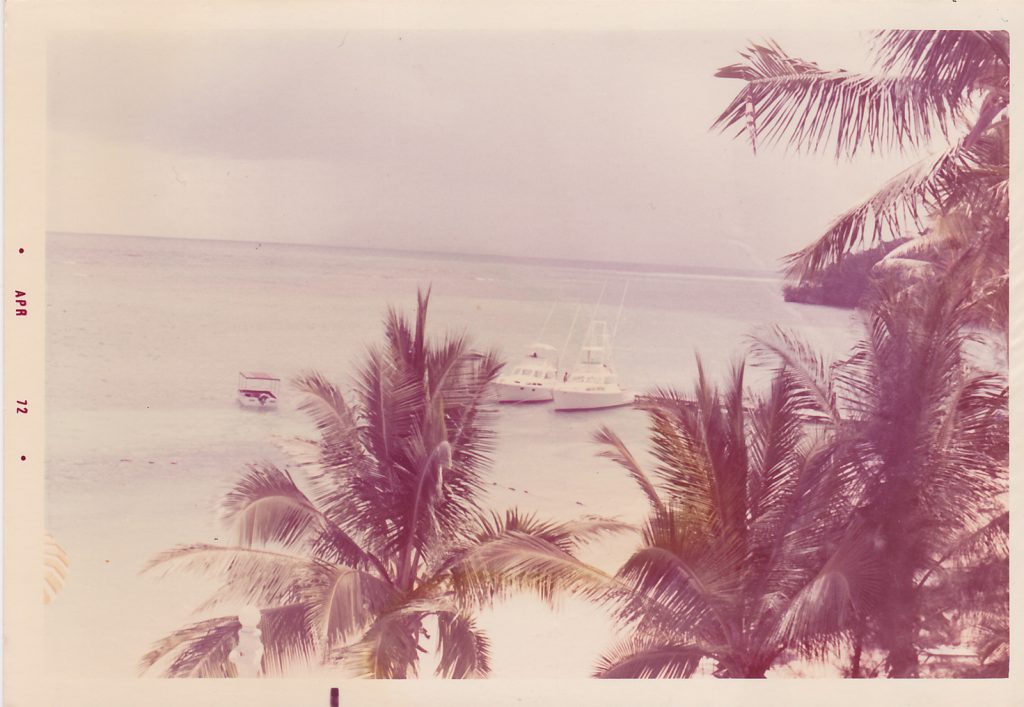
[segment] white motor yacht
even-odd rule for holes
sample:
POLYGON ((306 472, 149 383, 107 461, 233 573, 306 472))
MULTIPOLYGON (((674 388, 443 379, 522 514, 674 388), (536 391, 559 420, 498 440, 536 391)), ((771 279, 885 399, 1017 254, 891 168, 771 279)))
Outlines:
POLYGON ((622 406, 632 403, 632 396, 619 384, 617 375, 611 363, 611 348, 607 325, 604 321, 592 321, 581 351, 580 360, 570 371, 566 372, 562 381, 555 384, 553 394, 555 409, 563 411, 596 409, 622 406))
POLYGON ((539 402, 548 402, 552 400, 553 387, 557 379, 556 349, 546 344, 536 343, 529 347, 526 355, 507 373, 501 375, 494 381, 499 402, 510 403, 539 402))

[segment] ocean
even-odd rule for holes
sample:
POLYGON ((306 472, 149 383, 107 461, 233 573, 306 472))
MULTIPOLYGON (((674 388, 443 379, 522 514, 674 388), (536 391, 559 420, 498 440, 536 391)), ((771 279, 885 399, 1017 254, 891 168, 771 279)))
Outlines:
MULTIPOLYGON (((435 335, 451 330, 468 333, 478 349, 494 348, 513 363, 529 343, 541 340, 562 350, 564 362, 574 358, 589 319, 605 319, 614 330, 614 359, 622 383, 639 394, 657 387, 690 387, 699 353, 710 376, 721 376, 744 354, 750 336, 777 324, 794 330, 834 356, 844 355, 859 333, 851 311, 783 302, 780 280, 770 275, 711 270, 395 252, 298 245, 52 233, 47 239, 46 450, 47 529, 70 555, 71 571, 64 589, 45 611, 48 669, 66 677, 133 677, 140 656, 166 632, 196 618, 191 612, 212 587, 192 577, 139 574, 151 556, 178 543, 220 541, 224 535, 214 513, 218 498, 250 461, 284 461, 275 438, 312 434, 312 425, 295 410, 297 396, 285 388, 278 412, 263 413, 240 409, 234 401, 239 370, 268 370, 285 379, 315 369, 344 386, 368 345, 380 341, 382 318, 389 304, 412 313, 418 288, 432 288, 428 327, 435 335)), ((640 454, 645 447, 646 423, 643 414, 629 408, 581 413, 555 413, 550 406, 503 406, 488 505, 497 511, 511 506, 556 519, 595 513, 638 522, 646 510, 643 497, 611 462, 598 458, 590 436, 600 424, 610 425, 640 454)), ((602 610, 568 598, 554 611, 527 595, 485 611, 479 623, 491 633, 493 676, 506 678, 585 677, 614 636, 602 610)), ((612 571, 636 539, 621 538, 594 549, 586 558, 612 571)), ((755 368, 749 374, 753 385, 766 373, 755 368)))

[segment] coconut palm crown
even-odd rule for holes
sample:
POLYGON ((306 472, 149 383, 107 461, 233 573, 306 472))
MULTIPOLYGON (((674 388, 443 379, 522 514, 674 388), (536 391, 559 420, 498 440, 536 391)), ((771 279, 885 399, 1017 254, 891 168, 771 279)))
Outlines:
POLYGON ((994 323, 1004 322, 1008 289, 1009 67, 1009 36, 1004 31, 877 31, 874 74, 822 69, 815 63, 789 56, 776 43, 753 44, 742 53, 743 61, 720 69, 716 76, 745 81, 745 85, 712 126, 722 130, 739 127, 738 135, 746 135, 753 146, 783 143, 799 151, 831 150, 837 159, 865 149, 879 152, 941 148, 889 180, 876 194, 837 217, 814 243, 787 257, 788 275, 810 281, 825 267, 840 260, 846 253, 884 239, 926 236, 923 251, 971 252, 981 263, 973 287, 981 310, 994 323))
POLYGON ((864 314, 865 334, 850 357, 828 368, 816 365, 808 350, 780 332, 759 342, 761 353, 807 372, 800 384, 830 425, 838 453, 831 458, 832 473, 854 479, 849 486, 855 509, 832 555, 863 553, 867 561, 843 568, 843 585, 871 590, 862 597, 850 594, 846 612, 853 622, 847 625, 856 646, 872 646, 882 651, 884 670, 892 677, 920 676, 921 652, 931 645, 973 640, 988 633, 990 648, 979 651, 982 664, 1002 660, 1007 616, 1008 563, 1005 497, 1008 487, 1008 391, 1005 376, 987 371, 970 355, 972 300, 965 287, 899 287, 881 284, 871 311, 864 314))
POLYGON ((661 390, 645 404, 651 423, 651 442, 656 465, 649 474, 610 429, 601 429, 596 439, 606 447, 601 454, 623 466, 647 497, 651 511, 643 528, 642 543, 616 575, 625 590, 618 593, 616 617, 630 636, 601 659, 595 675, 607 678, 690 677, 706 658, 713 662, 715 676, 740 678, 763 677, 776 661, 795 650, 814 655, 828 649, 843 626, 850 595, 834 579, 864 558, 854 553, 830 557, 826 549, 834 545, 851 510, 848 478, 831 473, 833 450, 829 437, 807 424, 819 411, 792 369, 780 368, 765 394, 754 396, 744 390, 744 366, 739 365, 724 389, 719 390, 706 379, 702 366, 692 394, 661 390))
POLYGON ((1008 518, 1005 507, 1008 471, 1008 391, 1004 376, 983 370, 969 353, 971 304, 962 287, 882 287, 864 318, 865 335, 848 358, 830 364, 797 336, 779 329, 755 340, 755 360, 776 367, 770 386, 760 395, 744 391, 742 365, 721 392, 708 382, 701 368, 692 394, 661 391, 647 403, 655 468, 650 475, 610 429, 597 434, 607 456, 625 468, 647 497, 652 508, 643 530, 643 543, 618 572, 617 618, 630 637, 601 660, 596 674, 603 677, 688 677, 708 657, 719 677, 760 677, 777 662, 794 657, 837 659, 843 649, 853 648, 848 674, 859 675, 862 649, 881 653, 882 669, 895 678, 921 675, 921 652, 930 646, 961 641, 976 645, 979 675, 1004 675, 1008 660, 1008 518))
MULTIPOLYGON (((434 342, 425 335, 429 293, 420 295, 414 323, 392 309, 385 320, 385 344, 369 348, 356 376, 353 402, 316 372, 298 378, 296 387, 307 395, 301 407, 317 425, 319 438, 296 441, 296 473, 269 463, 252 464, 223 500, 224 517, 234 533, 234 545, 193 544, 172 549, 151 560, 150 571, 191 570, 220 577, 224 584, 199 610, 208 613, 222 605, 254 604, 261 608, 264 674, 284 673, 294 664, 338 664, 350 675, 397 679, 415 674, 427 640, 436 641, 438 675, 457 678, 486 676, 490 668, 489 639, 476 625, 474 610, 516 589, 531 589, 550 600, 560 588, 592 595, 607 578, 577 560, 573 552, 589 538, 624 527, 613 521, 589 518, 569 523, 543 522, 513 509, 502 514, 483 514, 478 506, 491 462, 495 408, 488 387, 502 366, 493 353, 474 353, 463 335, 434 342)), ((158 669, 168 676, 234 676, 235 670, 228 657, 238 640, 239 619, 233 614, 204 619, 161 639, 142 660, 143 670, 158 669)))

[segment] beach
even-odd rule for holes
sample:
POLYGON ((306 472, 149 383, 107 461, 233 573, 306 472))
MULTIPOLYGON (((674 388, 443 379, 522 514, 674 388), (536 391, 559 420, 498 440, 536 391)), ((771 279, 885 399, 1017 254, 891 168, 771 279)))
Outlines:
MULTIPOLYGON (((286 387, 276 412, 241 410, 234 400, 239 370, 267 370, 286 380, 306 370, 318 370, 344 388, 367 346, 380 340, 381 320, 389 304, 411 312, 418 288, 431 287, 429 330, 468 332, 478 349, 494 348, 513 363, 527 344, 542 339, 573 359, 588 319, 604 319, 615 329, 615 361, 622 382, 639 394, 659 386, 688 388, 696 371, 694 352, 700 353, 710 376, 722 376, 747 347, 749 336, 776 324, 796 330, 837 357, 846 352, 858 333, 851 311, 782 302, 779 280, 767 275, 603 266, 574 266, 566 262, 518 261, 262 243, 52 234, 47 238, 46 477, 47 529, 71 557, 67 584, 46 611, 48 668, 57 676, 129 678, 152 641, 195 618, 192 611, 213 587, 194 577, 139 574, 155 553, 180 543, 225 541, 216 513, 218 499, 248 463, 265 460, 288 464, 277 440, 314 434, 314 427, 295 409, 300 398, 286 387)), ((646 511, 645 499, 617 466, 597 456, 591 436, 602 423, 610 426, 638 453, 645 449, 646 419, 632 408, 558 414, 548 405, 502 406, 486 507, 498 511, 512 507, 547 518, 569 519, 590 513, 638 523, 646 511)), ((602 609, 566 598, 554 612, 532 597, 522 595, 482 613, 479 624, 490 633, 494 678, 585 677, 614 636, 602 609)), ((636 539, 625 536, 602 542, 584 558, 611 572, 625 558, 636 539)), ((750 370, 754 386, 765 371, 750 370)))

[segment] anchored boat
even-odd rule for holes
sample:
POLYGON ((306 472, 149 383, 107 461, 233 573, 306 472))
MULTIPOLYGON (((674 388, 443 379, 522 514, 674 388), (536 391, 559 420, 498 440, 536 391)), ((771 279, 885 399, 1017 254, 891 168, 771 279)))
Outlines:
POLYGON ((240 372, 238 380, 237 399, 239 406, 253 406, 257 404, 261 408, 276 406, 281 382, 278 377, 268 373, 255 371, 257 372, 240 372))
POLYGON ((596 409, 616 407, 631 404, 632 396, 618 383, 618 377, 611 363, 611 345, 607 324, 602 321, 591 321, 578 363, 569 371, 565 373, 562 381, 555 384, 553 391, 553 398, 556 410, 563 411, 596 409))
POLYGON ((509 372, 498 377, 494 384, 500 403, 549 402, 553 397, 553 387, 557 379, 557 353, 554 347, 541 343, 536 343, 528 347, 527 353, 509 372))

